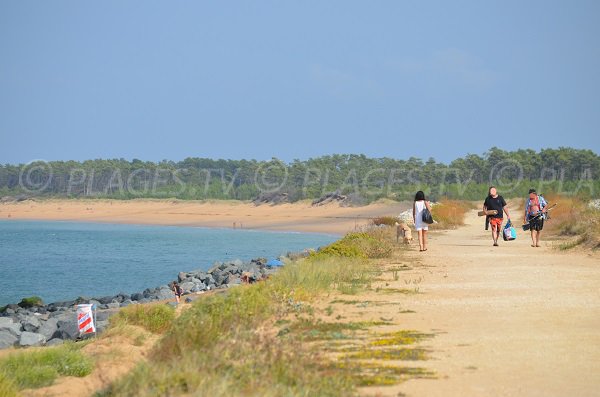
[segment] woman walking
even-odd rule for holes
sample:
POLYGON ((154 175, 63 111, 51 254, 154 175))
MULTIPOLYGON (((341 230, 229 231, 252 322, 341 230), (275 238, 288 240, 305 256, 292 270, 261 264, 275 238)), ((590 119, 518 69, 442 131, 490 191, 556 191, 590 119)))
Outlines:
POLYGON ((428 224, 423 221, 423 213, 424 209, 431 211, 430 203, 425 199, 424 191, 418 191, 415 196, 413 207, 413 219, 418 236, 420 249, 420 252, 427 251, 427 238, 428 224))

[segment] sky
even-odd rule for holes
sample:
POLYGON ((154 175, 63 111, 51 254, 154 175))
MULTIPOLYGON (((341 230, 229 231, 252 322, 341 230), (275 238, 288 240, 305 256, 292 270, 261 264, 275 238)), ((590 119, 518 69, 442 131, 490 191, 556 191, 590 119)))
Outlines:
POLYGON ((484 154, 492 145, 506 150, 572 147, 600 151, 600 1, 408 1, 282 1, 60 1, 0 0, 0 163, 26 163, 33 160, 79 160, 105 158, 179 161, 187 157, 266 160, 274 157, 287 161, 337 153, 365 154, 370 157, 429 158, 447 162, 470 153, 484 154))

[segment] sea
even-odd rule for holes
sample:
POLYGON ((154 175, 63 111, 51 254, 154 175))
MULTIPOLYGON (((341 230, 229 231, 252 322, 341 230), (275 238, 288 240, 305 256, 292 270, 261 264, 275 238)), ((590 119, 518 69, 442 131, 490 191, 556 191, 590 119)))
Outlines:
POLYGON ((297 252, 326 245, 336 240, 338 236, 325 234, 263 231, 237 229, 223 229, 192 227, 157 226, 72 222, 4 220, 0 222, 0 307, 9 303, 18 303, 23 297, 38 296, 46 303, 75 299, 80 296, 99 297, 127 293, 140 292, 147 288, 164 285, 176 279, 180 271, 207 270, 217 261, 240 259, 245 261, 261 257, 271 259, 290 252, 297 252))

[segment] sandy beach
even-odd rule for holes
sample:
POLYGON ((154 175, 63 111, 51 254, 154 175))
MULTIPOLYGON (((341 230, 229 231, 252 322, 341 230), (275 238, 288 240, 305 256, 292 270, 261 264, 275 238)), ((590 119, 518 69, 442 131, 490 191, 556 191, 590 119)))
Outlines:
POLYGON ((27 220, 50 220, 140 224, 200 227, 233 228, 264 230, 326 233, 342 235, 368 223, 373 217, 391 215, 397 215, 408 208, 410 204, 384 201, 360 207, 342 207, 335 203, 313 207, 310 202, 301 202, 289 204, 270 205, 266 204, 258 206, 252 203, 233 201, 194 201, 160 200, 28 200, 26 201, 0 204, 0 219, 27 220))

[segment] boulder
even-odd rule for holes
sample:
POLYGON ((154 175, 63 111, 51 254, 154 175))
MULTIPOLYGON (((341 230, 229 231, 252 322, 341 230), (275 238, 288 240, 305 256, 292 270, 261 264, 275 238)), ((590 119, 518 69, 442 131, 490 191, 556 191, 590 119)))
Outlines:
POLYGON ((3 349, 8 348, 13 346, 18 342, 19 338, 9 331, 7 330, 0 330, 0 349, 3 349))
POLYGON ((45 321, 41 321, 41 325, 36 332, 44 336, 47 340, 51 340, 54 335, 57 331, 58 327, 57 324, 58 322, 56 318, 51 318, 45 321))
POLYGON ((116 301, 112 301, 114 302, 109 303, 106 305, 108 309, 118 309, 120 307, 120 303, 116 301))
POLYGON ((122 302, 121 301, 120 307, 125 307, 130 305, 134 303, 133 302, 131 299, 128 299, 126 300, 122 302))
POLYGON ((190 282, 184 282, 180 284, 180 286, 184 293, 185 292, 193 292, 193 290, 196 285, 196 283, 190 282))
POLYGON ((44 345, 47 339, 43 335, 36 333, 24 331, 21 335, 19 341, 19 346, 25 347, 38 346, 44 345))
POLYGON ((156 299, 161 300, 175 299, 174 298, 174 293, 167 287, 158 290, 155 294, 156 299))
POLYGON ((213 285, 215 284, 215 280, 213 276, 211 274, 207 274, 205 278, 201 281, 207 285, 213 285))
POLYGON ((191 290, 191 292, 196 293, 194 292, 199 292, 203 291, 207 289, 207 287, 204 283, 200 282, 201 283, 196 283, 191 290))
POLYGON ((184 280, 189 277, 188 273, 184 272, 180 272, 178 275, 178 281, 180 284, 184 280))
POLYGON ((76 339, 79 335, 78 325, 76 317, 76 313, 72 312, 68 313, 65 313, 57 318, 57 333, 53 336, 62 338, 60 339, 72 340, 76 339))
POLYGON ((116 296, 116 300, 120 303, 121 303, 127 300, 130 300, 131 296, 128 294, 121 292, 116 296))
POLYGON ((42 325, 37 317, 33 315, 28 315, 21 323, 22 326, 24 331, 29 332, 37 332, 38 328, 42 325))
POLYGON ((104 310, 100 311, 97 311, 96 316, 96 321, 99 322, 108 321, 108 320, 110 317, 118 312, 118 310, 104 310))
POLYGON ((108 304, 112 302, 115 297, 111 296, 107 296, 96 299, 102 304, 108 304))
POLYGON ((131 295, 131 300, 134 301, 139 301, 143 299, 144 299, 144 294, 139 292, 131 295))
POLYGON ((64 340, 63 340, 59 338, 52 338, 54 339, 50 339, 47 343, 46 341, 46 346, 53 346, 60 345, 64 343, 64 340))
POLYGON ((18 338, 21 334, 22 330, 22 327, 20 322, 14 322, 12 318, 8 317, 4 317, 0 318, 0 332, 5 331, 10 333, 14 336, 18 338))

